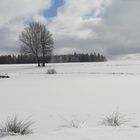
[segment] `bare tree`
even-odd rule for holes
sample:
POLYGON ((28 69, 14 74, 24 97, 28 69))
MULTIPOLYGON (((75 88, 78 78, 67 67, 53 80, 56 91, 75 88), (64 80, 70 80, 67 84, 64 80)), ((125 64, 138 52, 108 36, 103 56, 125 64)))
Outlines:
POLYGON ((45 25, 41 23, 37 22, 33 22, 31 23, 30 23, 28 27, 26 27, 19 37, 19 39, 21 43, 21 52, 25 54, 31 54, 35 56, 38 63, 38 66, 40 66, 41 60, 40 61, 40 56, 42 56, 42 66, 45 66, 45 60, 46 56, 51 55, 52 53, 54 41, 53 42, 52 34, 47 30, 45 25))
POLYGON ((41 46, 42 60, 42 66, 45 66, 45 62, 46 56, 51 56, 52 54, 53 49, 54 41, 52 37, 52 33, 51 35, 50 31, 47 30, 45 25, 42 24, 41 27, 42 27, 41 30, 41 46))
POLYGON ((35 56, 38 63, 38 66, 40 66, 39 52, 40 50, 39 51, 40 44, 39 31, 40 33, 39 29, 39 27, 40 29, 39 24, 34 23, 30 23, 29 27, 26 27, 19 37, 19 39, 21 43, 21 53, 27 54, 31 54, 35 56))

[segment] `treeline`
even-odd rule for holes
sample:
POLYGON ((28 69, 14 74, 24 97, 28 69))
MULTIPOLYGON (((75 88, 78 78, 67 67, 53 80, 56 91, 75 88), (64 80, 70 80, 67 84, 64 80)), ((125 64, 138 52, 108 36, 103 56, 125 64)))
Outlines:
POLYGON ((67 55, 56 55, 52 57, 51 61, 55 63, 60 63, 75 62, 102 62, 107 61, 106 57, 98 53, 94 53, 88 54, 89 53, 83 54, 85 53, 80 54, 74 53, 75 54, 67 55))
MULTIPOLYGON (((50 57, 46 57, 45 60, 46 63, 59 63, 76 62, 102 62, 107 61, 106 57, 98 53, 84 54, 83 53, 81 54, 73 53, 75 54, 67 55, 55 55, 50 57)), ((16 55, 18 56, 14 55, 1 55, 0 58, 0 64, 24 64, 37 63, 37 62, 36 58, 32 55, 16 55)), ((44 58, 40 57, 38 58, 41 60, 44 58)))
POLYGON ((21 64, 32 63, 36 63, 35 57, 30 55, 17 55, 19 56, 11 55, 3 55, 1 56, 0 57, 0 64, 21 64))

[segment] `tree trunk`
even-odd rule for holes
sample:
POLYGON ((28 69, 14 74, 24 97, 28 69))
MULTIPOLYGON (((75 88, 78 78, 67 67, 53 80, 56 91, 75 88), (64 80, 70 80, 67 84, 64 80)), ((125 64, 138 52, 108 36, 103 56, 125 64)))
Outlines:
POLYGON ((40 67, 40 63, 38 61, 38 67, 40 67))
POLYGON ((37 61, 38 65, 39 68, 40 66, 40 61, 38 56, 36 56, 37 61))
POLYGON ((45 67, 45 51, 43 46, 43 53, 42 51, 43 55, 42 62, 42 66, 45 67))

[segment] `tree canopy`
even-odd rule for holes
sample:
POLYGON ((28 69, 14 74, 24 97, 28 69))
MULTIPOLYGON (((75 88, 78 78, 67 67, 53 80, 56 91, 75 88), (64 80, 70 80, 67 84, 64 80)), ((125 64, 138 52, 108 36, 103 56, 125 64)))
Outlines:
POLYGON ((49 30, 47 30, 46 26, 44 24, 37 22, 33 22, 29 24, 29 26, 24 29, 19 37, 19 39, 21 43, 21 53, 35 56, 35 57, 37 61, 39 67, 40 65, 41 62, 43 67, 44 65, 45 67, 45 58, 46 56, 50 56, 52 54, 54 42, 52 35, 49 30), (40 61, 40 56, 42 56, 42 58, 40 61))

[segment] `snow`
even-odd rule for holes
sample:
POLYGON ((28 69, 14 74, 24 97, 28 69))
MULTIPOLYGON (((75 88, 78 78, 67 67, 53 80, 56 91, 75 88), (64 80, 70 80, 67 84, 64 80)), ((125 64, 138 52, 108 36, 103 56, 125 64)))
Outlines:
POLYGON ((17 65, 0 65, 0 74, 5 74, 6 73, 11 77, 8 79, 0 79, 0 118, 1 122, 5 121, 7 117, 16 114, 21 118, 28 117, 35 121, 34 128, 35 133, 28 136, 16 136, 2 137, 3 140, 47 140, 45 139, 54 140, 124 140, 140 140, 140 113, 139 109, 140 101, 139 89, 140 77, 140 61, 108 61, 110 62, 92 63, 83 63, 49 64, 44 68, 38 68, 35 64, 17 65), (112 113, 113 111, 117 111, 125 115, 129 121, 123 126, 115 128, 102 126, 99 124, 103 117, 112 113), (80 124, 80 128, 73 128, 69 127, 70 123, 74 119, 80 122, 85 122, 80 124), (52 68, 56 70, 57 74, 52 75, 46 74, 47 70, 52 68))

